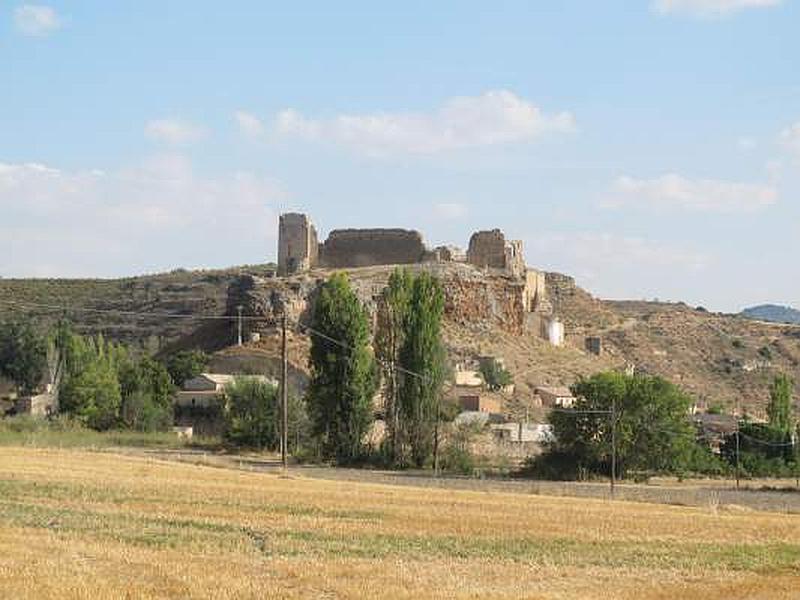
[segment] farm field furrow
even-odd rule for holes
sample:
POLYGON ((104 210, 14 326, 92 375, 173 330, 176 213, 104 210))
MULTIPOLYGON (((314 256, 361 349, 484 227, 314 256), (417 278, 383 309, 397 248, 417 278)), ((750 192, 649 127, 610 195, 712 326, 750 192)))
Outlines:
POLYGON ((364 597, 435 598, 800 598, 800 519, 791 515, 754 511, 716 510, 597 500, 407 487, 283 477, 87 451, 0 447, 0 596, 7 598, 359 598, 364 597))

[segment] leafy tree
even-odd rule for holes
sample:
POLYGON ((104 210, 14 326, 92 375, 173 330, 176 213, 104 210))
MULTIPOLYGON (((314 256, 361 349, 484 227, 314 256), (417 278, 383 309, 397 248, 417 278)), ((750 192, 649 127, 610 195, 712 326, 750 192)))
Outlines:
MULTIPOLYGON (((793 459, 793 454, 791 430, 787 431, 767 423, 754 423, 744 419, 739 424, 739 465, 744 473, 751 476, 780 476, 789 474, 789 465, 793 459)), ((725 436, 720 449, 722 457, 732 466, 737 465, 737 453, 736 432, 725 436)))
POLYGON ((767 409, 768 418, 771 426, 781 431, 787 432, 791 432, 793 425, 792 420, 791 407, 793 391, 793 381, 788 375, 781 373, 776 376, 773 381, 770 388, 770 399, 767 409))
POLYGON ((79 336, 66 329, 59 332, 59 343, 62 344, 66 363, 64 380, 59 393, 60 408, 75 415, 93 429, 103 430, 115 427, 119 421, 119 412, 122 396, 115 360, 123 353, 111 344, 107 344, 102 336, 92 339, 79 336))
POLYGON ((280 413, 277 387, 271 384, 252 377, 239 377, 226 387, 227 402, 225 439, 237 445, 250 447, 276 449, 279 445, 278 417, 280 413))
POLYGON ((383 291, 378 303, 375 343, 375 350, 384 380, 385 418, 390 457, 390 461, 396 464, 400 458, 400 448, 402 443, 400 391, 401 373, 400 369, 401 351, 403 346, 409 317, 409 311, 414 279, 410 271, 406 269, 396 269, 390 276, 387 287, 383 291))
POLYGON ((32 394, 40 383, 44 372, 47 366, 47 345, 45 340, 35 332, 30 323, 14 321, 0 324, 0 374, 15 383, 20 394, 32 394))
POLYGON ((687 417, 692 400, 674 385, 660 377, 604 372, 578 382, 572 389, 577 399, 572 409, 552 411, 549 418, 556 438, 539 461, 544 468, 562 472, 571 477, 581 472, 610 473, 612 450, 612 407, 616 416, 616 439, 617 473, 624 477, 627 472, 634 470, 646 470, 664 472, 681 472, 691 463, 696 445, 694 431, 687 417))
POLYGON ((405 374, 403 378, 402 399, 402 410, 403 426, 410 446, 412 462, 419 467, 437 450, 441 388, 445 372, 445 353, 441 333, 441 323, 444 307, 443 291, 437 279, 427 273, 422 273, 414 279, 405 337, 401 352, 401 362, 404 368, 417 375, 405 374))
POLYGON ((309 364, 311 373, 307 401, 314 433, 322 439, 322 456, 344 463, 353 462, 363 455, 362 441, 372 422, 373 416, 372 402, 377 386, 377 372, 375 360, 369 346, 370 338, 369 324, 366 311, 357 298, 344 274, 336 274, 321 286, 312 317, 312 328, 317 334, 312 336, 309 364))
POLYGON ((121 392, 121 400, 120 415, 122 423, 126 426, 134 429, 147 431, 166 430, 173 422, 172 396, 175 388, 164 365, 146 356, 136 361, 122 348, 117 363, 117 371, 121 392))
POLYGON ((481 362, 480 371, 488 388, 492 391, 498 391, 513 383, 513 378, 510 372, 496 359, 492 359, 481 362))
POLYGON ((206 368, 209 362, 209 356, 201 350, 184 350, 172 355, 166 360, 166 368, 175 386, 180 386, 187 380, 197 376, 206 368))

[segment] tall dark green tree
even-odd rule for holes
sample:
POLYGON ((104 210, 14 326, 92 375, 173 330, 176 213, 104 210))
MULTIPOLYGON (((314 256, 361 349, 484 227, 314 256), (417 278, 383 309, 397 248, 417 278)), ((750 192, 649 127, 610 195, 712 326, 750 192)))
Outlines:
POLYGON ((377 368, 370 344, 370 330, 366 311, 351 288, 345 274, 336 274, 322 285, 314 309, 311 324, 313 330, 309 364, 311 373, 307 403, 315 434, 321 438, 323 456, 339 463, 348 463, 358 460, 363 454, 363 440, 373 420, 373 397, 377 388, 377 368))
POLYGON ((577 399, 572 410, 553 410, 549 416, 555 439, 539 461, 540 466, 549 464, 559 472, 547 472, 551 476, 572 477, 583 471, 607 474, 611 472, 612 444, 612 417, 616 416, 616 440, 617 472, 622 476, 632 470, 667 472, 681 471, 689 464, 698 449, 688 415, 692 400, 675 385, 659 377, 637 375, 631 376, 614 372, 604 372, 582 380, 572 387, 577 399))
POLYGON ((387 436, 391 461, 396 464, 400 459, 402 440, 400 391, 401 377, 400 367, 401 351, 405 339, 409 316, 409 311, 414 279, 410 271, 406 269, 396 269, 390 276, 387 286, 383 291, 378 303, 376 332, 375 337, 375 352, 380 364, 380 368, 383 378, 385 404, 384 408, 387 436))
POLYGON ((29 322, 17 321, 12 321, 5 323, 0 323, 0 374, 13 382, 16 386, 19 393, 24 394, 33 393, 41 381, 47 366, 47 344, 44 338, 37 334, 29 322))
POLYGON ((441 324, 444 307, 444 295, 439 281, 429 274, 422 272, 414 279, 410 302, 404 342, 400 354, 402 367, 415 374, 404 374, 402 390, 402 426, 409 444, 413 463, 417 466, 422 466, 436 449, 442 384, 445 376, 445 353, 441 331, 441 324))
POLYGON ((792 411, 793 380, 787 375, 782 373, 776 376, 773 381, 770 388, 770 399, 767 409, 769 424, 774 428, 786 433, 791 433, 793 426, 792 411))

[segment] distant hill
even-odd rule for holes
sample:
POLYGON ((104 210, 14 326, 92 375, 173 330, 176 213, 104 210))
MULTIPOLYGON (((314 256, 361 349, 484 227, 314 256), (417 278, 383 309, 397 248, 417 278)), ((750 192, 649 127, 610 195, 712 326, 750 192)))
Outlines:
POLYGON ((751 319, 781 323, 785 323, 800 324, 800 310, 791 307, 769 304, 766 304, 744 309, 741 314, 746 317, 751 319))

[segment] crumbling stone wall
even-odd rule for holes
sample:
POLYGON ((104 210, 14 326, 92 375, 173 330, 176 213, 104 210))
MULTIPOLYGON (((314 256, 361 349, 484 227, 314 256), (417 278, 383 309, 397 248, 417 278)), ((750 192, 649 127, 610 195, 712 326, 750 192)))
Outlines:
POLYGON ((507 241, 502 231, 497 228, 490 231, 478 231, 471 236, 467 253, 467 261, 471 264, 482 269, 494 269, 501 270, 514 277, 524 277, 526 268, 523 253, 522 242, 517 240, 513 241, 507 241))
POLYGON ((546 274, 532 269, 527 269, 525 273, 524 302, 524 310, 527 312, 536 312, 547 313, 552 312, 552 306, 547 298, 546 289, 546 274))
POLYGON ((421 234, 417 231, 400 229, 344 229, 332 231, 320 249, 319 261, 322 266, 333 268, 358 267, 378 265, 405 264, 419 263, 425 258, 426 251, 421 234))
POLYGON ((307 270, 316 266, 318 261, 318 251, 319 247, 316 229, 309 218, 305 214, 293 213, 285 213, 279 217, 278 270, 279 275, 291 274, 307 270))

